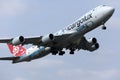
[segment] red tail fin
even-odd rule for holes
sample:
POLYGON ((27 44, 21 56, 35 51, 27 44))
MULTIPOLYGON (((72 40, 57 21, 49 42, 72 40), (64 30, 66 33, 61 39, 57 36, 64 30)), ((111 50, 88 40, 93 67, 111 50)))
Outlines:
POLYGON ((17 57, 22 55, 26 53, 26 49, 20 45, 16 46, 10 45, 12 44, 7 44, 9 49, 10 49, 10 51, 13 55, 17 57))

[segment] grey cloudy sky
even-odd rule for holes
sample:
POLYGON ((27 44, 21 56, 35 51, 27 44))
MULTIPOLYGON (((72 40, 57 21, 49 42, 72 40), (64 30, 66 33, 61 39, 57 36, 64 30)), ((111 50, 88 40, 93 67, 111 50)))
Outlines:
MULTIPOLYGON (((11 62, 7 61, 0 61, 0 80, 49 80, 101 80, 120 80, 120 48, 119 50, 120 38, 119 36, 120 32, 120 26, 119 28, 120 22, 120 4, 120 0, 58 0, 60 1, 54 0, 4 0, 0 0, 0 28, 1 26, 0 33, 0 38, 8 38, 15 37, 20 35, 27 36, 37 36, 44 35, 49 33, 53 33, 71 23, 87 12, 91 9, 97 6, 105 4, 105 5, 109 5, 115 7, 116 10, 114 14, 110 20, 106 23, 107 29, 106 31, 102 31, 100 27, 95 30, 92 31, 86 35, 84 35, 88 38, 92 37, 96 37, 97 38, 99 43, 100 43, 100 47, 97 51, 90 53, 92 52, 84 51, 82 50, 77 52, 77 50, 75 56, 72 56, 67 53, 62 57, 58 56, 49 55, 43 58, 32 61, 29 63, 25 63, 11 64, 11 62)), ((7 44, 0 44, 0 55, 1 57, 6 56, 11 56, 11 55, 6 45, 7 44)))

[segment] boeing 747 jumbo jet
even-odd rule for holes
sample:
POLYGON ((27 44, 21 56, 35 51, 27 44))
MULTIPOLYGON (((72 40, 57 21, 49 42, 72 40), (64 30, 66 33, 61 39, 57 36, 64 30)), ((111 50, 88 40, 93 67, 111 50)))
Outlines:
POLYGON ((99 26, 102 26, 102 29, 105 30, 106 28, 105 24, 107 20, 111 17, 114 12, 115 9, 112 7, 104 5, 101 5, 91 10, 80 18, 71 24, 69 25, 65 28, 53 34, 51 33, 44 36, 32 37, 27 37, 19 36, 14 38, 8 39, 0 39, 0 43, 7 43, 8 46, 10 50, 13 55, 12 57, 6 57, 0 58, 0 60, 10 60, 14 63, 16 63, 26 61, 30 61, 39 58, 43 57, 51 53, 51 54, 56 55, 56 54, 61 55, 65 54, 65 49, 68 50, 66 49, 70 50, 70 54, 74 54, 75 49, 76 50, 80 50, 81 49, 91 51, 91 52, 97 50, 99 47, 99 45, 96 38, 92 38, 87 40, 84 35, 88 32, 91 31, 99 26), (25 49, 23 46, 23 45, 32 44, 33 46, 28 49, 25 49))

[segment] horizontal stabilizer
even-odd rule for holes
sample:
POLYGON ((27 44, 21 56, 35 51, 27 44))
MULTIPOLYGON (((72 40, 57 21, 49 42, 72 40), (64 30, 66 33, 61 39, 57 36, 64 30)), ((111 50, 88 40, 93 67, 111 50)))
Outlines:
POLYGON ((2 57, 4 58, 0 58, 0 60, 15 60, 19 58, 20 57, 2 57))

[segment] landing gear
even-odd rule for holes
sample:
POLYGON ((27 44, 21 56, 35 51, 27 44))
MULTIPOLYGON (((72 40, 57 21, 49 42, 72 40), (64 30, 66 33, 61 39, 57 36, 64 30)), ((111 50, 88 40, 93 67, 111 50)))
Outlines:
POLYGON ((58 53, 57 49, 56 51, 52 51, 52 55, 56 55, 58 53))
POLYGON ((60 51, 59 54, 61 56, 63 56, 65 53, 65 51, 60 51))
POLYGON ((55 48, 51 48, 51 52, 53 56, 54 55, 58 54, 58 50, 55 48))
POLYGON ((102 30, 106 30, 106 26, 104 25, 102 25, 102 30))
POLYGON ((71 48, 70 50, 70 54, 73 55, 75 50, 76 49, 71 48))
POLYGON ((53 48, 51 50, 52 55, 57 55, 57 54, 61 56, 63 56, 65 53, 66 52, 61 50, 63 49, 60 50, 53 48))
POLYGON ((74 51, 70 51, 70 54, 73 55, 74 53, 74 51))

